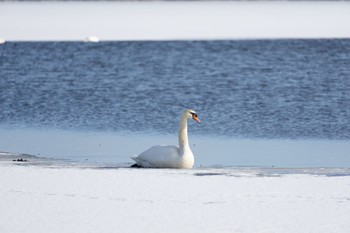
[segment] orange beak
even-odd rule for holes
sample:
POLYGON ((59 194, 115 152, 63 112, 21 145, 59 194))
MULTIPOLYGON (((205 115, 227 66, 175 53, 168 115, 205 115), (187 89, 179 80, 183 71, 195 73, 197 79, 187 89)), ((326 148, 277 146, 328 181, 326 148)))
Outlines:
POLYGON ((194 116, 193 115, 193 120, 194 120, 199 123, 200 123, 200 121, 198 117, 194 116))

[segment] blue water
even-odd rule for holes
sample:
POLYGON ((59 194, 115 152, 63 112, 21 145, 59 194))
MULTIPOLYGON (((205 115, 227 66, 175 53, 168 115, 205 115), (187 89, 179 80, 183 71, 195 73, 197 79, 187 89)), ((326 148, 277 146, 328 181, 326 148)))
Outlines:
MULTIPOLYGON (((81 42, 10 42, 0 45, 0 127, 10 129, 26 128, 55 129, 77 132, 122 133, 149 135, 176 135, 180 113, 185 108, 192 108, 196 110, 202 123, 190 125, 190 134, 210 138, 232 138, 266 140, 303 140, 350 141, 350 39, 314 40, 249 40, 227 41, 185 41, 117 42, 85 43, 81 42)), ((6 150, 6 146, 0 146, 0 150, 6 150)), ((233 159, 230 165, 235 164, 233 159)))

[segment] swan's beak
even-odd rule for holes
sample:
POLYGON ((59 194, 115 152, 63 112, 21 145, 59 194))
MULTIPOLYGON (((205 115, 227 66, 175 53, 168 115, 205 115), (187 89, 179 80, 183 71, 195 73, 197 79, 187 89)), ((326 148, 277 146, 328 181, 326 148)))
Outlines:
POLYGON ((196 122, 200 123, 200 121, 198 117, 197 116, 193 116, 193 120, 197 121, 196 122))

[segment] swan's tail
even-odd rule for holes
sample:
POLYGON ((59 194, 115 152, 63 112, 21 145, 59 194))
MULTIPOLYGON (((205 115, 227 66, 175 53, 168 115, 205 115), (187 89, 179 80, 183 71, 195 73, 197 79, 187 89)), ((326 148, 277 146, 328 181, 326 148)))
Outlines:
POLYGON ((133 159, 136 163, 132 165, 131 164, 131 168, 139 168, 142 166, 138 165, 138 160, 137 162, 138 155, 134 155, 130 157, 132 158, 130 159, 133 159))
POLYGON ((130 166, 132 168, 143 168, 136 163, 130 166))

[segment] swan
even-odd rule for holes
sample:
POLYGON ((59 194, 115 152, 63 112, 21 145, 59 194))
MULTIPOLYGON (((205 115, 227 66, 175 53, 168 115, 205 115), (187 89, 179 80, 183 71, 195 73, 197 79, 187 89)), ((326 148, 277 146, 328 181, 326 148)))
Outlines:
POLYGON ((158 145, 154 146, 140 154, 132 157, 132 159, 137 163, 131 166, 133 167, 137 167, 160 168, 182 168, 189 169, 193 167, 194 161, 194 157, 192 152, 189 146, 187 130, 187 123, 188 119, 192 119, 199 123, 200 123, 197 113, 194 110, 188 109, 183 111, 180 122, 178 137, 179 141, 179 147, 173 146, 168 146, 158 145))

